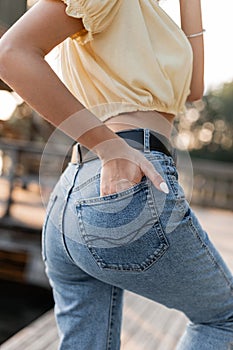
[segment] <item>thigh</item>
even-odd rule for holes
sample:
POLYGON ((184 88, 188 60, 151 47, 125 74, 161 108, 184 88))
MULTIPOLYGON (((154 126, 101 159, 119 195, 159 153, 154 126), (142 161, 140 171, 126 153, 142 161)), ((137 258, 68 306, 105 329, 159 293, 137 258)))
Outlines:
POLYGON ((64 188, 62 191, 58 185, 52 195, 48 205, 47 214, 43 227, 42 244, 43 258, 46 266, 46 270, 53 292, 55 303, 55 314, 60 336, 60 349, 65 350, 71 349, 96 350, 108 349, 116 350, 120 348, 120 333, 122 310, 122 299, 123 293, 121 289, 105 283, 88 274, 74 263, 67 252, 63 235, 60 229, 60 219, 64 204, 64 188))
POLYGON ((166 159, 162 165, 152 158, 152 162, 156 168, 160 169, 161 173, 165 178, 168 184, 170 191, 165 200, 160 199, 164 196, 154 189, 154 201, 161 225, 169 244, 168 254, 164 256, 163 261, 160 261, 156 269, 159 279, 161 287, 161 294, 165 297, 160 298, 161 302, 170 307, 178 309, 182 311, 195 323, 218 324, 222 324, 225 329, 230 331, 232 337, 233 327, 233 277, 232 273, 226 265, 219 253, 210 240, 207 233, 202 227, 198 219, 186 200, 183 188, 179 184, 177 171, 174 163, 171 158, 166 157, 166 159))

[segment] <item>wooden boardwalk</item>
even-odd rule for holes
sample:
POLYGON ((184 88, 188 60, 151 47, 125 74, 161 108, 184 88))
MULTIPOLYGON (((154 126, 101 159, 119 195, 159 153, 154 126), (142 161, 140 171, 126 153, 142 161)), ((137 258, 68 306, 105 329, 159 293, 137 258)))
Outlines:
MULTIPOLYGON (((125 296, 124 313, 122 331, 122 350, 175 350, 176 345, 181 334, 183 333, 187 320, 183 314, 174 310, 169 310, 160 305, 126 291, 125 296)), ((46 314, 3 344, 1 348, 3 350, 56 350, 58 343, 57 332, 52 311, 46 314)), ((195 207, 195 211, 204 228, 221 253, 233 272, 233 212, 221 210, 195 207)))

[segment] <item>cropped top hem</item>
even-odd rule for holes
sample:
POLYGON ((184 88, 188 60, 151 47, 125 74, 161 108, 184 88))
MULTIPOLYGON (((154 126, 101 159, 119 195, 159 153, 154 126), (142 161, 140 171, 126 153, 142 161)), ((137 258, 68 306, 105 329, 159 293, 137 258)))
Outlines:
POLYGON ((161 107, 157 105, 147 106, 130 104, 126 103, 113 103, 111 104, 104 104, 91 107, 87 109, 96 116, 100 121, 105 122, 111 118, 120 114, 139 111, 156 111, 162 113, 167 113, 176 116, 181 113, 185 112, 185 108, 184 106, 181 110, 169 109, 171 108, 166 109, 161 107))

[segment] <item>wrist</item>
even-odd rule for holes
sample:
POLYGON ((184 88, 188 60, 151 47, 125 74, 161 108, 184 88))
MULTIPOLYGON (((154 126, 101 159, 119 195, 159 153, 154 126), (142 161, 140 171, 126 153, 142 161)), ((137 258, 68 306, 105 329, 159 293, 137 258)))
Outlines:
POLYGON ((92 149, 93 152, 97 154, 97 155, 102 161, 104 163, 115 158, 124 158, 126 155, 129 148, 129 146, 125 141, 125 140, 116 135, 115 134, 116 137, 106 140, 102 141, 92 149))
POLYGON ((104 124, 102 124, 91 128, 80 136, 77 141, 94 153, 101 157, 103 152, 104 152, 104 143, 113 139, 120 139, 119 137, 104 124))

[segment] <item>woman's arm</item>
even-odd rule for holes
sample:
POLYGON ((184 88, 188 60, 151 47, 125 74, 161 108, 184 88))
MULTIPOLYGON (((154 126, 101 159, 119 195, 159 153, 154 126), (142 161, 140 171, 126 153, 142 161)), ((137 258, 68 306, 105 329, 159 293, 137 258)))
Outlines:
MULTIPOLYGON (((80 135, 78 135, 79 128, 73 128, 73 123, 76 122, 75 114, 84 108, 79 102, 68 90, 53 71, 44 58, 54 47, 71 35, 77 32, 83 28, 82 21, 79 19, 67 16, 65 12, 65 4, 58 0, 41 0, 29 11, 4 35, 0 41, 0 75, 3 80, 37 111, 45 118, 55 126, 59 126, 66 119, 74 115, 70 120, 71 127, 66 123, 67 130, 63 130, 73 138, 78 139, 80 135)), ((88 115, 89 120, 81 123, 83 135, 89 128, 102 127, 103 137, 105 131, 110 137, 114 137, 108 128, 104 127, 101 122, 90 113, 88 115)), ((89 144, 90 137, 82 140, 87 148, 92 148, 94 144, 89 144)), ((95 137, 93 134, 91 139, 95 144, 95 137)), ((77 125, 81 124, 77 119, 77 125)))
MULTIPOLYGON (((193 101, 201 99, 203 95, 204 89, 204 50, 203 35, 200 36, 189 38, 190 42, 193 52, 193 71, 191 83, 190 88, 191 92, 188 97, 188 101, 193 101)), ((188 35, 198 33, 203 30, 202 24, 201 1, 199 0, 180 0, 181 27, 185 34, 188 35)))
POLYGON ((149 177, 155 186, 161 191, 160 185, 163 179, 155 170, 150 162, 137 151, 127 145, 125 141, 119 137, 91 113, 76 113, 84 108, 65 86, 47 63, 44 58, 54 47, 76 32, 80 31, 83 27, 81 20, 66 15, 64 3, 59 0, 41 0, 22 17, 0 40, 0 77, 28 103, 46 119, 54 125, 60 128, 70 136, 95 152, 102 161, 101 188, 101 195, 117 192, 117 185, 120 179, 126 179, 130 182, 139 182, 143 174, 149 177))

